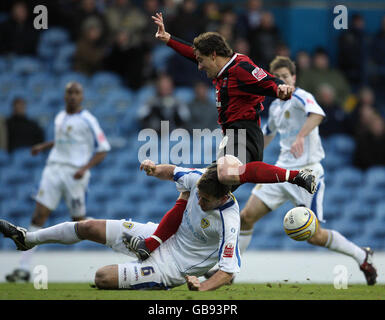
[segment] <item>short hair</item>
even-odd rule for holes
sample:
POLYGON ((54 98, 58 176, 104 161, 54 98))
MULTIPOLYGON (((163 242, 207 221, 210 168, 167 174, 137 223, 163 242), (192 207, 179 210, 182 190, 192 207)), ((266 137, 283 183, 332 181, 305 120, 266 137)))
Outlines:
POLYGON ((233 55, 233 51, 230 46, 222 35, 217 32, 207 32, 201 34, 195 38, 194 37, 193 46, 194 50, 199 50, 203 55, 207 56, 215 51, 218 56, 226 57, 230 57, 233 55))
POLYGON ((277 56, 270 64, 270 72, 272 73, 278 69, 284 67, 288 69, 291 75, 295 75, 296 73, 296 66, 294 62, 289 58, 284 56, 277 56))
POLYGON ((217 164, 215 163, 209 166, 199 180, 197 184, 198 189, 201 191, 218 199, 220 199, 226 195, 231 191, 231 186, 220 183, 218 177, 217 168, 217 164))

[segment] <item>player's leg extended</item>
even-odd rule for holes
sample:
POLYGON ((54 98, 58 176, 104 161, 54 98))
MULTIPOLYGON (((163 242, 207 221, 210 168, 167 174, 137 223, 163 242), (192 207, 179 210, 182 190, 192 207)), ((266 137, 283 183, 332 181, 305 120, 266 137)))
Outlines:
MULTIPOLYGON (((34 252, 37 248, 33 248, 27 251, 23 251, 19 263, 19 267, 13 270, 12 273, 6 275, 6 280, 9 282, 16 282, 29 281, 30 275, 31 262, 33 257, 34 252)), ((47 220, 52 210, 40 203, 36 201, 35 209, 32 218, 31 223, 28 229, 31 233, 32 232, 39 230, 43 227, 47 220)))

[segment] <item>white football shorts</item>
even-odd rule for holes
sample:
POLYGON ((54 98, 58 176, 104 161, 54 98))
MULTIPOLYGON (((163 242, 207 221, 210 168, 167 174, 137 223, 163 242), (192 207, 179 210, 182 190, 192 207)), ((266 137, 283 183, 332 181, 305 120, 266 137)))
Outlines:
POLYGON ((48 164, 43 171, 37 195, 35 196, 35 200, 51 210, 55 210, 59 204, 62 197, 63 197, 72 217, 82 217, 86 215, 86 206, 85 202, 86 198, 86 193, 90 178, 90 171, 87 171, 83 177, 78 180, 74 179, 74 175, 79 169, 71 166, 60 164, 48 164))
MULTIPOLYGON (((177 268, 176 264, 166 242, 153 252, 149 258, 144 261, 138 260, 122 264, 118 264, 119 280, 119 288, 124 289, 166 289, 181 285, 186 282, 183 275, 177 268)), ((158 225, 151 222, 144 224, 137 222, 122 220, 106 220, 106 245, 115 251, 137 258, 126 246, 123 241, 123 235, 128 234, 143 238, 151 236, 155 231, 158 225)))
POLYGON ((312 165, 306 166, 306 168, 312 169, 313 173, 316 177, 317 189, 313 195, 308 192, 303 188, 288 182, 269 184, 259 184, 254 187, 251 193, 264 202, 266 206, 273 210, 277 209, 287 201, 291 201, 294 206, 305 206, 311 209, 316 215, 319 221, 324 222, 323 215, 323 200, 325 187, 324 178, 324 171, 322 165, 319 163, 312 165))

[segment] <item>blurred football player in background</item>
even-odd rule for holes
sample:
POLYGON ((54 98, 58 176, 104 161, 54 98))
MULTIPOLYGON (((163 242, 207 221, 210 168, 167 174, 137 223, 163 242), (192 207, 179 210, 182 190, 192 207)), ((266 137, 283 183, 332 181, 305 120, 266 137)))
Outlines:
MULTIPOLYGON (((60 111, 55 118, 55 132, 54 141, 41 143, 32 147, 31 152, 33 156, 47 149, 51 149, 46 165, 43 171, 38 192, 35 198, 36 204, 29 231, 36 231, 43 227, 52 211, 56 209, 63 196, 73 221, 78 221, 86 218, 86 208, 85 197, 90 177, 90 169, 102 161, 110 149, 110 145, 97 120, 89 111, 82 109, 83 89, 80 83, 71 82, 66 85, 65 92, 65 110, 60 111)), ((23 252, 19 267, 5 277, 8 282, 29 281, 30 275, 30 266, 33 250, 23 252)))

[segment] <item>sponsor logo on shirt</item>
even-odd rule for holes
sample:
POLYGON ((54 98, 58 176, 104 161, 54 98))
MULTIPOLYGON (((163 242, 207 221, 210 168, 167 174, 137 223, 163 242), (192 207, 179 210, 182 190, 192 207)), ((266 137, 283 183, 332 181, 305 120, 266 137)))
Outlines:
POLYGON ((227 245, 226 243, 223 253, 223 257, 226 258, 232 258, 234 253, 234 245, 232 243, 228 243, 227 245))
POLYGON ((258 67, 257 67, 252 71, 252 75, 259 81, 266 77, 267 75, 264 70, 258 67))

